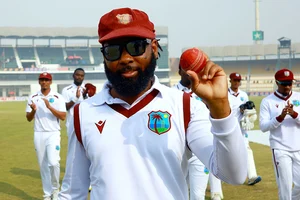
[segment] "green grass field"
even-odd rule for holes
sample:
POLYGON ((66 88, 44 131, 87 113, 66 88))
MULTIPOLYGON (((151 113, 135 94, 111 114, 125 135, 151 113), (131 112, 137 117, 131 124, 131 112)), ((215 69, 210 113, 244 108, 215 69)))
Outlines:
MULTIPOLYGON (((42 199, 42 190, 38 164, 34 149, 33 140, 33 122, 27 122, 25 115, 26 102, 0 102, 0 144, 1 148, 0 155, 1 159, 0 166, 0 200, 37 200, 42 199)), ((272 163, 271 151, 270 151, 269 147, 252 143, 250 143, 253 150, 258 174, 262 176, 263 181, 255 186, 249 186, 246 184, 238 186, 229 185, 224 183, 223 186, 224 199, 231 200, 257 200, 261 199, 268 200, 272 200, 277 199, 277 190, 272 163)), ((67 140, 64 122, 62 123, 61 162, 61 179, 63 178, 65 167, 65 163, 67 144, 67 140)), ((258 111, 261 97, 250 97, 250 99, 254 101, 258 111)), ((256 122, 255 126, 258 130, 258 125, 256 122)))

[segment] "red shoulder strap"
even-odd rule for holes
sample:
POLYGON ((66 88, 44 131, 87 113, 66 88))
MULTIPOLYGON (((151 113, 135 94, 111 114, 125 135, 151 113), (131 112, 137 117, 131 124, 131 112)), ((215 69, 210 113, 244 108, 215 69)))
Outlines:
POLYGON ((183 106, 184 122, 185 132, 187 131, 188 125, 190 121, 190 100, 191 96, 190 93, 183 92, 183 106))
POLYGON ((82 141, 81 132, 80 122, 79 113, 79 105, 81 104, 76 104, 74 107, 74 128, 76 136, 78 141, 83 145, 82 141))

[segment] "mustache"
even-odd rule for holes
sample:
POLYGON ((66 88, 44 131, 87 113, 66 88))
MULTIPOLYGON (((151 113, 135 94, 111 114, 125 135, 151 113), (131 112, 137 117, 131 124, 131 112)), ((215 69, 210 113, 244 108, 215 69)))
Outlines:
POLYGON ((127 66, 126 66, 122 68, 117 70, 116 72, 120 74, 123 73, 130 71, 135 71, 141 69, 139 67, 127 66))

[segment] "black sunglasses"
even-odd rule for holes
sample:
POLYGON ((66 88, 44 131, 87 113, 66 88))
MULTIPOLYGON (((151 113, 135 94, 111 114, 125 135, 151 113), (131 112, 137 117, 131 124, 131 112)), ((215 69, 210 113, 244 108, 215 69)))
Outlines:
POLYGON ((277 83, 283 86, 291 86, 293 82, 294 81, 276 81, 277 83))
POLYGON ((122 54, 122 53, 125 46, 126 51, 132 56, 139 56, 145 53, 146 46, 151 43, 151 40, 149 39, 138 39, 140 40, 135 40, 131 41, 121 44, 111 44, 105 45, 100 49, 104 56, 106 60, 110 61, 114 61, 119 60, 122 54))

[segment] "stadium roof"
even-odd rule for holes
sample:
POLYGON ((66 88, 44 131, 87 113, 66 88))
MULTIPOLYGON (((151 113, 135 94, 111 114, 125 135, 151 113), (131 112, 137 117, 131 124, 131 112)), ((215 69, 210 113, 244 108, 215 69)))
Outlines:
MULTIPOLYGON (((81 27, 68 27, 70 28, 62 27, 0 27, 0 39, 4 38, 13 39, 69 39, 67 38, 76 39, 96 39, 98 38, 97 27, 93 28, 81 27)), ((159 37, 168 35, 168 28, 163 26, 159 26, 161 27, 155 27, 156 31, 156 35, 159 37)))

